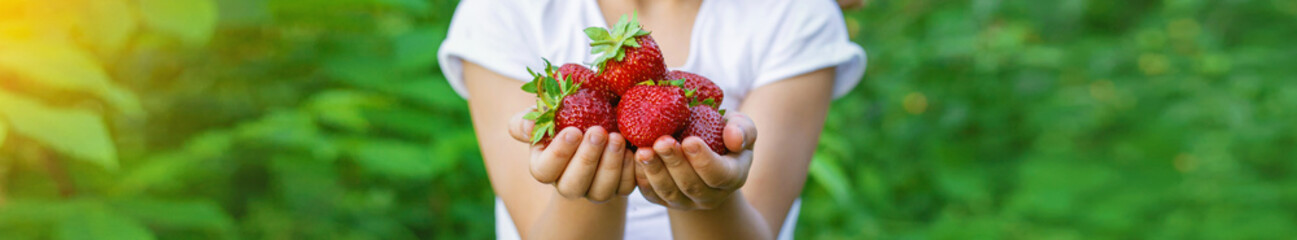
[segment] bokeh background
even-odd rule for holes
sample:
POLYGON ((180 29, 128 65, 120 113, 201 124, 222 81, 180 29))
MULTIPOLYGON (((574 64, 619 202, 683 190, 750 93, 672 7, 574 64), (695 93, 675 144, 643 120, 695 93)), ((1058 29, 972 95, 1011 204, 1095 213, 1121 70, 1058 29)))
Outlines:
MULTIPOLYGON (((456 2, 439 0, 0 0, 0 239, 485 239, 493 237, 492 195, 464 102, 446 85, 435 56, 456 2)), ((864 81, 847 96, 835 101, 811 168, 796 236, 812 239, 1280 239, 1297 234, 1297 122, 1297 0, 1069 0, 1047 1, 876 0, 845 15, 852 38, 870 52, 870 66, 864 81)))

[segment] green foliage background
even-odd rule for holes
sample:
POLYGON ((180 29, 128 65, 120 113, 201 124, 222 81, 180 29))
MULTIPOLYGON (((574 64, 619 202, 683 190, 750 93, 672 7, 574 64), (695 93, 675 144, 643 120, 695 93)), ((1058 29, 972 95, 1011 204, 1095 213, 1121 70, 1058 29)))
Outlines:
MULTIPOLYGON (((456 3, 444 0, 113 0, 4 0, 0 2, 0 168, 0 239, 228 239, 232 238, 315 239, 481 239, 493 237, 492 197, 464 101, 454 94, 439 71, 435 56, 456 3)), ((796 236, 817 239, 1126 239, 1278 239, 1297 235, 1297 158, 1288 152, 1297 142, 1297 44, 1297 2, 1284 0, 1114 0, 1004 1, 874 0, 862 9, 845 12, 853 38, 870 52, 870 67, 862 84, 834 104, 811 170, 796 236)))

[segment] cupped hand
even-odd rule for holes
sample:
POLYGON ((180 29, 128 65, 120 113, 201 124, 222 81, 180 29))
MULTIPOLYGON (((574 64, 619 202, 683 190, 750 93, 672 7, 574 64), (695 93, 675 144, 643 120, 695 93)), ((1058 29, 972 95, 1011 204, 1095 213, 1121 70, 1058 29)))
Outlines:
POLYGON ((743 186, 750 170, 752 158, 751 150, 757 136, 756 128, 751 119, 740 113, 732 112, 726 115, 727 123, 722 134, 723 142, 731 153, 723 155, 711 151, 699 137, 686 137, 681 144, 669 136, 663 136, 656 141, 652 149, 642 148, 635 152, 635 159, 639 165, 635 171, 636 182, 645 198, 652 202, 679 210, 711 209, 722 203, 732 194, 743 186))
MULTIPOLYGON (((553 185, 558 193, 568 199, 584 198, 594 202, 605 202, 616 196, 626 196, 632 192, 635 185, 634 174, 633 153, 626 149, 626 140, 618 133, 609 133, 600 126, 589 128, 583 133, 579 128, 569 127, 558 132, 547 146, 543 144, 535 144, 531 146, 530 172, 537 181, 553 185)), ((514 116, 510 123, 510 134, 518 141, 530 143, 530 135, 535 122, 522 118, 529 111, 524 111, 514 116)))

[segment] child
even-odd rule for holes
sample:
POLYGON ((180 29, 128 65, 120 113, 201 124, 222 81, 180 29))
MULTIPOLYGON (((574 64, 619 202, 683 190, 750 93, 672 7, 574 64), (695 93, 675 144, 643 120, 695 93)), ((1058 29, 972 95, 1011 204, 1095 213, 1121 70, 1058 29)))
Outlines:
POLYGON ((504 239, 694 239, 790 239, 799 207, 798 201, 831 99, 846 94, 863 76, 866 59, 862 49, 849 41, 840 11, 834 1, 824 0, 463 0, 456 11, 448 36, 439 52, 442 69, 454 89, 469 100, 470 110, 493 188, 498 197, 496 205, 497 238, 504 239), (636 12, 643 28, 652 32, 669 68, 697 73, 711 79, 724 90, 723 109, 729 109, 723 140, 731 154, 717 155, 696 137, 679 140, 664 136, 651 147, 630 151, 623 136, 595 127, 583 131, 573 128, 559 130, 548 147, 528 145, 530 123, 519 118, 536 99, 518 88, 530 78, 524 68, 541 69, 543 58, 556 63, 589 63, 593 61, 584 27, 607 27, 623 16, 636 12))

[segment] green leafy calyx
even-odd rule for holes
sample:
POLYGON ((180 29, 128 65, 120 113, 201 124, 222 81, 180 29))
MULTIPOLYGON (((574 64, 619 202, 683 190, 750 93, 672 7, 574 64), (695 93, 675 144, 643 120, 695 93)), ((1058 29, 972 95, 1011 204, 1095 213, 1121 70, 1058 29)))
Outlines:
POLYGON ((659 80, 655 81, 653 80, 649 80, 637 83, 637 85, 660 86, 672 86, 679 87, 684 90, 690 90, 685 88, 684 89, 684 85, 685 79, 679 79, 677 80, 659 80))
POLYGON ((531 140, 532 144, 536 144, 545 137, 554 135, 556 130, 555 116, 564 98, 576 92, 580 84, 574 84, 570 76, 562 76, 563 80, 552 77, 557 75, 557 67, 553 66, 548 60, 545 60, 545 68, 543 72, 536 72, 529 68, 527 69, 533 79, 521 87, 524 92, 537 94, 537 103, 535 108, 524 116, 525 119, 533 120, 535 124, 531 136, 531 140))
POLYGON ((684 87, 685 79, 680 79, 676 80, 663 81, 672 85, 681 87, 685 92, 685 96, 688 101, 688 107, 692 108, 699 105, 704 105, 709 106, 714 109, 718 109, 723 112, 724 110, 719 109, 719 102, 717 102, 713 99, 710 98, 699 100, 698 90, 684 87))
POLYGON ((639 36, 649 35, 649 31, 642 29, 635 13, 632 13, 629 18, 625 15, 622 15, 617 23, 611 27, 611 30, 597 27, 591 27, 584 30, 587 36, 590 38, 591 54, 598 56, 593 64, 601 70, 605 63, 610 60, 621 61, 625 58, 625 49, 622 47, 641 47, 640 43, 634 39, 639 36))

